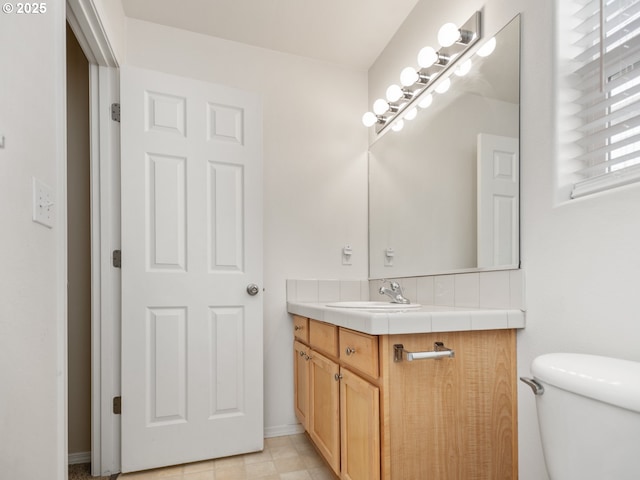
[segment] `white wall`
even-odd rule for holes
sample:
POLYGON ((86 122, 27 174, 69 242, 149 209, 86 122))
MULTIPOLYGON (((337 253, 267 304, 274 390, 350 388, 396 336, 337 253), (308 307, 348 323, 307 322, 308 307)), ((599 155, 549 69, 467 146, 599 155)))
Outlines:
POLYGON ((367 178, 366 159, 367 135, 359 120, 366 106, 367 94, 366 72, 349 70, 329 64, 135 20, 129 18, 126 23, 126 64, 194 78, 260 93, 263 99, 264 125, 264 220, 265 229, 264 276, 265 416, 266 435, 285 431, 297 423, 293 411, 292 335, 290 316, 286 313, 285 282, 286 278, 335 278, 348 279, 367 278, 367 178), (341 247, 347 243, 353 246, 353 266, 342 266, 341 247))
POLYGON ((66 364, 66 302, 57 303, 57 296, 66 298, 66 265, 60 260, 66 258, 64 136, 65 87, 64 82, 65 2, 48 2, 46 14, 18 15, 0 14, 0 54, 3 64, 0 80, 0 135, 5 136, 5 146, 0 151, 0 359, 0 469, 2 478, 21 479, 63 478, 66 449, 65 437, 66 387, 64 383, 66 364), (52 230, 31 222, 32 177, 36 177, 53 188, 57 221, 52 230))
POLYGON ((74 0, 74 3, 78 3, 90 1, 93 5, 106 35, 109 40, 109 43, 117 60, 120 62, 124 56, 125 52, 125 18, 123 6, 121 1, 107 0, 74 0))
MULTIPOLYGON (((468 18, 473 11, 483 9, 485 33, 492 34, 517 13, 522 12, 521 129, 521 253, 525 279, 527 327, 518 336, 518 375, 529 375, 529 364, 535 356, 548 352, 589 352, 640 361, 640 317, 637 298, 640 284, 637 273, 640 269, 640 217, 640 186, 631 186, 580 200, 558 201, 558 193, 567 190, 557 182, 559 165, 554 145, 556 129, 554 111, 555 88, 553 54, 554 30, 553 1, 535 2, 520 0, 453 0, 437 3, 421 0, 409 21, 370 71, 370 102, 381 96, 388 84, 395 83, 402 67, 415 64, 415 55, 422 46, 436 44, 435 37, 440 24, 450 21, 460 23, 468 18)), ((519 385, 519 464, 521 480, 539 480, 547 478, 540 446, 534 397, 528 387, 519 385)))

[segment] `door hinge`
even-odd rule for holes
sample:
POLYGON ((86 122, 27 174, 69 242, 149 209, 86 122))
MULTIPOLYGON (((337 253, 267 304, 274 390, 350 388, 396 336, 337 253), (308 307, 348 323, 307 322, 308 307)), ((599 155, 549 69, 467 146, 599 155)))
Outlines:
POLYGON ((121 396, 118 396, 113 398, 113 413, 116 414, 121 414, 122 408, 122 401, 121 396))
POLYGON ((121 250, 114 250, 112 256, 112 261, 113 267, 117 268, 121 268, 122 263, 122 259, 121 250))
POLYGON ((111 106, 111 117, 113 121, 120 122, 120 104, 118 103, 113 103, 111 106))

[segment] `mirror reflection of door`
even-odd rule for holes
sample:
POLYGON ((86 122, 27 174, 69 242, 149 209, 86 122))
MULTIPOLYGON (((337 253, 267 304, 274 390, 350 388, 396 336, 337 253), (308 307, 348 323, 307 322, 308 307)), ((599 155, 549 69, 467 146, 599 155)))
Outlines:
POLYGON ((478 267, 492 267, 506 265, 517 265, 519 256, 518 232, 519 206, 519 140, 515 138, 480 133, 478 137, 478 228, 477 233, 478 255, 478 267))

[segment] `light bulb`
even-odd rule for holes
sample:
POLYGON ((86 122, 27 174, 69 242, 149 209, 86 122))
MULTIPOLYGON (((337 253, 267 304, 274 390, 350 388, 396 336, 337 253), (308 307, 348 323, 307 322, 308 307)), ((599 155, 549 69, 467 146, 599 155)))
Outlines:
POLYGON ((397 132, 401 130, 404 126, 404 124, 403 120, 398 120, 391 126, 392 130, 397 132))
POLYGON ((432 104, 433 98, 432 94, 429 93, 421 98, 420 102, 418 104, 420 108, 427 108, 432 104))
POLYGON ((373 105, 373 112, 377 115, 381 115, 385 113, 389 110, 389 105, 386 100, 385 100, 381 98, 375 101, 373 105))
POLYGON ((402 98, 403 94, 402 90, 398 85, 394 84, 390 85, 386 91, 386 97, 389 102, 395 102, 402 98))
POLYGON ((448 47, 452 45, 457 42, 460 38, 460 32, 457 26, 453 23, 445 23, 440 29, 438 33, 438 40, 439 44, 443 47, 448 47))
POLYGON ((492 54, 495 49, 496 45, 496 41, 495 37, 493 37, 487 41, 477 52, 478 55, 482 57, 486 57, 492 54))
POLYGON ((366 127, 370 127, 374 125, 377 121, 377 117, 374 113, 370 112, 366 112, 363 116, 362 118, 362 122, 366 127))
POLYGON ((400 81, 402 85, 406 87, 411 86, 419 80, 419 76, 416 70, 412 67, 407 67, 402 70, 400 77, 400 81))
POLYGON ((442 94, 448 91, 450 87, 451 83, 451 79, 447 78, 446 79, 436 86, 435 91, 438 93, 442 94))
POLYGON ((428 46, 423 48, 419 51, 417 59, 418 63, 421 68, 427 68, 433 65, 438 59, 438 53, 431 47, 428 46))
POLYGON ((472 67, 472 63, 470 59, 467 59, 455 69, 455 73, 456 75, 461 77, 466 75, 470 71, 472 67))
POLYGON ((407 111, 403 118, 406 120, 412 120, 416 118, 417 114, 417 109, 415 108, 411 108, 411 109, 407 111))

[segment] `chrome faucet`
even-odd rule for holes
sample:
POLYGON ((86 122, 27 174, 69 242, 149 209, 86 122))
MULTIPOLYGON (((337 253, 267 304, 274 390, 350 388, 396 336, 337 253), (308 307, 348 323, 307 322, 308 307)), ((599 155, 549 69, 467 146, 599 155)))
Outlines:
POLYGON ((393 281, 389 282, 390 288, 384 287, 384 282, 387 280, 383 280, 383 284, 379 289, 379 293, 382 295, 386 295, 391 298, 391 303, 406 304, 410 304, 409 299, 405 298, 403 294, 403 290, 399 283, 393 281))

